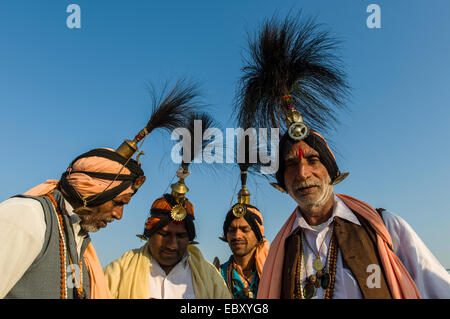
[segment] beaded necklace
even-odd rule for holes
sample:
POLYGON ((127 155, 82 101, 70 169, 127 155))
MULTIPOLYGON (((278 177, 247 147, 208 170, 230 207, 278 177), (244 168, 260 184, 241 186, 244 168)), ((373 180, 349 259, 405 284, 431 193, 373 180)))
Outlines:
POLYGON ((326 262, 326 266, 319 270, 315 274, 308 276, 305 255, 304 256, 303 233, 301 240, 297 241, 297 250, 299 253, 299 257, 297 261, 295 280, 297 284, 295 288, 296 289, 295 294, 297 298, 304 299, 311 299, 315 294, 317 288, 321 287, 325 290, 324 299, 331 299, 333 294, 336 270, 337 252, 337 242, 332 229, 331 234, 330 245, 328 250, 326 262), (304 263, 306 282, 304 286, 302 284, 303 263, 304 263))
POLYGON ((73 277, 75 282, 75 286, 77 291, 78 297, 82 299, 85 298, 85 295, 83 287, 82 270, 82 261, 81 257, 79 262, 80 276, 80 282, 77 281, 76 273, 73 264, 70 254, 67 254, 67 251, 64 234, 64 227, 62 215, 55 199, 51 194, 44 195, 51 201, 55 209, 54 212, 57 218, 58 223, 60 254, 61 268, 60 291, 61 299, 67 299, 67 288, 66 265, 66 255, 68 255, 73 277))

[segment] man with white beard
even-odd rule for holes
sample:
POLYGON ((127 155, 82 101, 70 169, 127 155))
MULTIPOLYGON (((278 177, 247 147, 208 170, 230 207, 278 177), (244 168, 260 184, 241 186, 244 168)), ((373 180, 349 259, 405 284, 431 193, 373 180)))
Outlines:
POLYGON ((346 195, 335 195, 334 186, 346 178, 349 173, 341 173, 331 150, 319 131, 324 132, 336 122, 336 109, 346 106, 349 88, 338 51, 340 41, 312 19, 290 14, 282 20, 275 17, 265 21, 253 36, 249 38, 248 48, 249 52, 243 67, 237 101, 237 119, 241 127, 275 127, 285 130, 279 143, 278 158, 279 169, 275 175, 277 183, 272 185, 289 194, 298 205, 271 244, 258 289, 258 298, 326 298, 380 298, 450 298, 450 276, 408 224, 400 217, 381 209, 376 210, 368 204, 346 195))
POLYGON ((380 209, 376 210, 369 205, 350 196, 333 194, 334 185, 343 180, 349 173, 340 173, 333 154, 322 136, 312 130, 306 138, 298 142, 294 141, 286 134, 280 142, 280 168, 276 176, 278 184, 296 201, 298 205, 273 242, 264 268, 257 298, 344 298, 348 299, 373 298, 381 299, 394 298, 450 298, 450 276, 406 221, 390 212, 380 209))

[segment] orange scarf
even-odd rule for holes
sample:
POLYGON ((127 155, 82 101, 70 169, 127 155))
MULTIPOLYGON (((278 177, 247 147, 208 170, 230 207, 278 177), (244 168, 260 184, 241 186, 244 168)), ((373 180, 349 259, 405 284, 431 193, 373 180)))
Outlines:
MULTIPOLYGON (((254 254, 256 268, 259 278, 261 278, 263 267, 265 263, 268 253, 270 244, 269 243, 264 237, 263 240, 257 244, 256 248, 255 255, 254 254)), ((251 212, 258 216, 261 220, 262 223, 263 223, 263 217, 260 211, 251 207, 246 208, 251 212)), ((264 228, 263 224, 262 224, 256 223, 257 224, 260 230, 262 236, 264 236, 264 228)))
MULTIPOLYGON (((400 260, 388 246, 392 246, 392 240, 390 235, 386 228, 380 215, 368 204, 346 195, 339 194, 338 197, 351 209, 369 222, 377 234, 377 244, 378 250, 386 276, 388 285, 394 299, 421 299, 420 294, 413 280, 400 260)), ((275 238, 271 245, 268 256, 265 263, 257 297, 260 299, 279 299, 281 294, 282 272, 284 260, 284 246, 286 238, 290 235, 292 228, 296 218, 296 211, 295 209, 275 238)))
POLYGON ((103 270, 100 263, 97 255, 93 245, 90 242, 83 255, 90 279, 90 299, 113 299, 107 285, 103 270))

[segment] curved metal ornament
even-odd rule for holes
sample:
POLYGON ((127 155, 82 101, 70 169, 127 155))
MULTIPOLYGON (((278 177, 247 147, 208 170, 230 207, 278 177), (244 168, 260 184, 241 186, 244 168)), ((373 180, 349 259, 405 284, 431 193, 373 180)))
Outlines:
POLYGON ((244 216, 246 214, 247 210, 246 206, 240 203, 233 205, 232 211, 235 217, 240 218, 244 216))
POLYGON ((171 216, 173 220, 178 221, 183 221, 186 216, 187 212, 185 208, 182 205, 178 204, 171 209, 171 216))
POLYGON ((289 126, 288 133, 291 138, 297 141, 299 141, 307 137, 307 136, 309 132, 309 127, 303 122, 294 122, 289 126))
POLYGON ((132 189, 135 190, 139 189, 144 183, 146 179, 146 177, 145 176, 141 176, 137 178, 134 182, 132 186, 132 189))
POLYGON ((142 240, 147 241, 147 239, 144 235, 140 234, 135 235, 142 240))

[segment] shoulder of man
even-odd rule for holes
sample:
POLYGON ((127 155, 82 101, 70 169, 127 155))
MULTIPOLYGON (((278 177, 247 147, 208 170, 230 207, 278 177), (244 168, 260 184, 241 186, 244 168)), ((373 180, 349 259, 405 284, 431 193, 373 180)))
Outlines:
POLYGON ((191 267, 197 267, 196 272, 200 271, 206 276, 202 276, 203 280, 207 278, 211 288, 214 287, 212 291, 210 298, 219 299, 230 299, 231 296, 224 280, 219 270, 210 262, 205 259, 201 253, 200 249, 193 245, 189 245, 188 250, 190 254, 191 262, 191 267))
POLYGON ((194 245, 188 245, 188 250, 190 254, 190 257, 194 265, 200 266, 205 268, 210 271, 214 271, 212 272, 217 273, 219 272, 217 268, 210 262, 204 258, 202 254, 200 249, 194 245))
POLYGON ((120 268, 122 272, 123 271, 126 271, 131 265, 135 263, 137 259, 145 255, 145 249, 147 245, 142 246, 142 247, 134 249, 127 251, 120 257, 116 259, 110 263, 104 268, 104 272, 110 272, 114 269, 120 268))
POLYGON ((10 226, 16 226, 18 231, 19 230, 26 233, 30 236, 32 240, 37 240, 43 244, 46 228, 46 223, 44 214, 44 210, 41 203, 39 201, 32 198, 18 197, 11 197, 0 204, 0 219, 4 225, 6 224, 10 226))
POLYGON ((2 244, 2 248, 0 251, 0 272, 2 275, 2 281, 0 284, 0 298, 4 297, 9 290, 13 287, 38 257, 43 250, 47 227, 43 208, 40 202, 36 200, 28 198, 10 198, 0 204, 0 240, 2 244))

